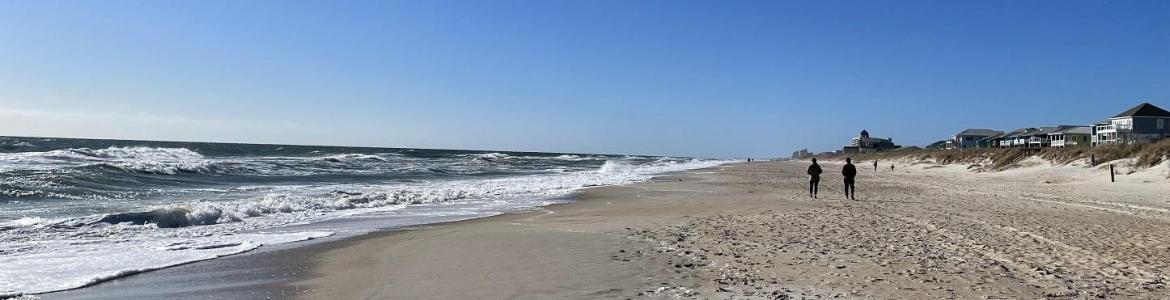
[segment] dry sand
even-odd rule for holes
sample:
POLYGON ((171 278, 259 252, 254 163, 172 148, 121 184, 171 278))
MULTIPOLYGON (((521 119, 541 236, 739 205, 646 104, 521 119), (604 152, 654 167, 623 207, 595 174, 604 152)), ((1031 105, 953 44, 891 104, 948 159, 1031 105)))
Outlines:
POLYGON ((1121 183, 1109 183, 1107 175, 1094 167, 1042 165, 996 173, 974 173, 961 166, 903 165, 892 173, 886 164, 876 173, 867 162, 859 162, 858 201, 843 200, 838 165, 825 163, 821 199, 808 199, 803 162, 761 162, 694 171, 631 186, 591 188, 578 201, 536 211, 374 235, 337 244, 308 256, 313 270, 307 280, 292 283, 308 299, 434 299, 663 298, 904 298, 1169 298, 1165 283, 1170 260, 1170 186, 1163 170, 1158 169, 1120 176, 1121 183))

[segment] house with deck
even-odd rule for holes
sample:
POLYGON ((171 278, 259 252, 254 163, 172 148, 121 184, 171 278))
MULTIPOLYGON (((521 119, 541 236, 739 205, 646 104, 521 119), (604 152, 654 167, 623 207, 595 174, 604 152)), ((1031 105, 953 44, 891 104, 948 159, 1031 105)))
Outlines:
POLYGON ((1093 125, 1091 140, 1092 145, 1099 145, 1123 143, 1151 143, 1166 138, 1170 138, 1170 128, 1167 123, 1170 123, 1170 112, 1149 103, 1143 103, 1106 120, 1093 125))
POLYGON ((1058 130, 1058 127, 1041 127, 1036 130, 1029 132, 1025 134, 1026 140, 1024 147, 1030 149, 1038 149, 1048 147, 1050 146, 1049 134, 1058 130))
POLYGON ((1008 133, 1000 140, 1000 148, 1020 148, 1027 147, 1030 136, 1041 129, 1036 128, 1021 128, 1008 133))
POLYGON ((990 136, 981 139, 977 141, 977 148, 995 148, 999 147, 1000 142, 1007 133, 1005 132, 1000 132, 1000 133, 990 136))
POLYGON ((1016 135, 1022 134, 1022 129, 1018 129, 1006 133, 999 137, 995 146, 999 148, 1007 148, 1011 147, 1012 142, 1016 135))
POLYGON ((1048 138, 1050 142, 1050 147, 1066 147, 1087 146, 1091 145, 1092 127, 1090 126, 1062 125, 1059 129, 1048 134, 1048 138))
POLYGON ((979 141, 988 137, 1001 134, 1004 132, 988 129, 966 129, 954 135, 951 139, 946 141, 946 149, 962 149, 975 148, 979 146, 979 141))

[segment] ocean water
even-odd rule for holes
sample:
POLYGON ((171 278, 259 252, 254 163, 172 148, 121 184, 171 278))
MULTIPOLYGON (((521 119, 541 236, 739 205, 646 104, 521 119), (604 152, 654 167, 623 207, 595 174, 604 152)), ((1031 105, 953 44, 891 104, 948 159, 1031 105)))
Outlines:
POLYGON ((584 187, 626 184, 645 180, 656 174, 718 165, 728 161, 671 157, 377 148, 133 141, 14 137, 0 137, 0 297, 50 292, 81 287, 106 280, 180 264, 251 251, 267 245, 285 244, 331 236, 341 231, 351 234, 379 229, 407 219, 413 224, 486 216, 562 202, 566 196, 584 187))

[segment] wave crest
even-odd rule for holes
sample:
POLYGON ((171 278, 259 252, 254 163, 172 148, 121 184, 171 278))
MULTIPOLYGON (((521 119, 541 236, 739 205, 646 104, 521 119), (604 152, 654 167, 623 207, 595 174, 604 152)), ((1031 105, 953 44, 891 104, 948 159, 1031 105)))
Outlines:
POLYGON ((509 155, 502 153, 492 152, 494 153, 470 154, 465 156, 469 157, 477 161, 486 161, 488 162, 509 159, 513 157, 509 155))
POLYGON ((597 171, 598 173, 607 174, 625 174, 633 172, 634 166, 628 163, 623 161, 611 160, 606 160, 603 164, 597 171))
POLYGON ((388 160, 382 156, 365 154, 339 154, 335 155, 331 155, 318 158, 313 160, 335 163, 369 162, 387 162, 388 160))
POLYGON ((44 170, 75 166, 81 166, 104 163, 115 165, 126 163, 160 163, 191 162, 203 160, 204 156, 194 151, 183 148, 122 147, 111 147, 103 149, 80 148, 55 150, 43 152, 28 152, 6 153, 0 154, 0 170, 44 170))
POLYGON ((723 162, 711 161, 685 161, 636 166, 620 160, 610 160, 594 171, 585 171, 504 178, 443 181, 403 185, 385 185, 357 186, 349 185, 314 187, 289 187, 287 192, 275 192, 241 201, 229 202, 196 202, 178 203, 161 207, 149 211, 106 215, 100 221, 105 223, 142 225, 153 224, 161 228, 206 225, 244 221, 249 218, 278 214, 299 213, 316 214, 344 210, 380 208, 403 205, 435 203, 462 200, 490 200, 553 197, 566 194, 581 188, 593 186, 623 184, 647 179, 654 174, 716 165, 723 162))
POLYGON ((110 147, 105 149, 95 150, 84 148, 61 150, 54 151, 67 151, 91 157, 111 159, 123 159, 146 160, 160 161, 177 160, 191 160, 204 158, 203 154, 184 148, 135 147, 110 147))

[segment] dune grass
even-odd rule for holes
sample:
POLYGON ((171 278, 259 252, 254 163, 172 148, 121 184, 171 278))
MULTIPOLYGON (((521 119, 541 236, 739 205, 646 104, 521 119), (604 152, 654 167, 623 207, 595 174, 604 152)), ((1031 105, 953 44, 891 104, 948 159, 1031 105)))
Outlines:
POLYGON ((940 164, 961 164, 980 165, 986 169, 1001 170, 1017 167, 1020 162, 1034 155, 1058 165, 1064 165, 1077 161, 1089 162, 1090 158, 1095 158, 1096 165, 1102 164, 1121 159, 1133 158, 1135 167, 1149 168, 1159 164, 1170 157, 1170 139, 1152 144, 1136 144, 1106 145, 1094 147, 1078 147, 1046 148, 1039 150, 1020 149, 1016 148, 1000 149, 935 150, 919 149, 907 149, 880 153, 850 154, 835 156, 828 159, 843 160, 846 156, 858 161, 885 160, 908 158, 920 160, 931 160, 940 164))
POLYGON ((1143 167, 1151 167, 1159 164, 1170 156, 1170 140, 1164 140, 1156 144, 1145 145, 1138 153, 1138 158, 1136 164, 1143 167))

